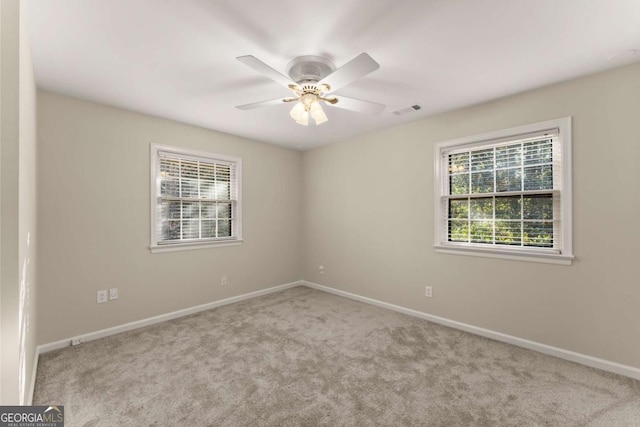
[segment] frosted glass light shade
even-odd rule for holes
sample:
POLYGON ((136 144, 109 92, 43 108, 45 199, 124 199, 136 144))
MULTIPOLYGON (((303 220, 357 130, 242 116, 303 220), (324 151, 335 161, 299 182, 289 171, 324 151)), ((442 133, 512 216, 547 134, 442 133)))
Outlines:
POLYGON ((319 125, 329 120, 324 112, 322 107, 318 101, 316 101, 311 104, 310 109, 310 113, 312 117, 315 121, 317 126, 318 125, 319 125))
POLYGON ((308 125, 309 117, 309 113, 306 109, 304 104, 298 101, 295 106, 290 110, 290 116, 299 124, 306 126, 308 125))

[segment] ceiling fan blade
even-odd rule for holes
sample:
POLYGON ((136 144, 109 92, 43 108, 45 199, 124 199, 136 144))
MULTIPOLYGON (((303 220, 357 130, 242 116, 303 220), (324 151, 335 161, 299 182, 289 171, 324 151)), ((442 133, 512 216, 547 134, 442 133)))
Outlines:
POLYGON ((237 57, 236 59, 258 72, 263 74, 278 83, 286 87, 290 88, 290 85, 298 86, 290 80, 290 79, 263 62, 251 55, 237 57))
POLYGON ((264 101, 236 106, 236 108, 243 110, 250 110, 252 109, 283 104, 288 101, 282 98, 277 98, 279 99, 276 99, 264 101))
POLYGON ((337 97, 338 102, 334 104, 327 104, 335 107, 345 109, 362 113, 375 115, 380 113, 385 109, 385 105, 369 101, 365 101, 353 98, 346 97, 342 96, 337 97))
POLYGON ((331 86, 331 92, 335 91, 372 72, 378 69, 381 66, 366 53, 362 53, 346 64, 339 68, 319 82, 318 85, 327 84, 331 86))

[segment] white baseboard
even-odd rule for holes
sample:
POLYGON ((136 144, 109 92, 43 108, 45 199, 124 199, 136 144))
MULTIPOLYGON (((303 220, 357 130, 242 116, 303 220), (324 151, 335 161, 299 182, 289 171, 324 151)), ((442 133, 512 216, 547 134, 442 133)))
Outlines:
POLYGON ((301 285, 301 281, 297 281, 249 293, 188 308, 157 316, 136 321, 97 331, 88 333, 37 346, 37 355, 70 346, 71 340, 79 337, 83 343, 124 332, 147 326, 196 313, 218 307, 254 298, 301 285))
POLYGON ((312 288, 398 312, 423 319, 446 326, 514 345, 591 367, 614 373, 635 379, 640 381, 640 368, 625 365, 551 346, 498 332, 463 323, 385 302, 366 297, 307 281, 301 281, 302 285, 312 288))

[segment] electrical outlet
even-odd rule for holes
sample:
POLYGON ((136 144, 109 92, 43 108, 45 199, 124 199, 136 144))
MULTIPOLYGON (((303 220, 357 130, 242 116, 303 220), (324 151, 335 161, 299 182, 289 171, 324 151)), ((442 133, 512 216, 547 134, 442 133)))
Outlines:
POLYGON ((114 300, 118 299, 118 288, 112 288, 110 289, 109 290, 109 298, 110 300, 114 300))
POLYGON ((107 290, 101 290, 97 291, 97 303, 100 304, 105 303, 108 301, 107 298, 107 290))
POLYGON ((318 270, 320 274, 324 274, 325 271, 325 267, 323 265, 319 265, 318 268, 318 270))
POLYGON ((222 286, 226 286, 228 282, 227 281, 227 276, 221 276, 221 284, 222 286))
POLYGON ((432 291, 432 287, 430 286, 426 286, 425 289, 425 296, 431 298, 433 295, 432 291))
POLYGON ((71 346, 75 346, 81 344, 82 342, 82 338, 80 337, 76 337, 71 339, 71 346))

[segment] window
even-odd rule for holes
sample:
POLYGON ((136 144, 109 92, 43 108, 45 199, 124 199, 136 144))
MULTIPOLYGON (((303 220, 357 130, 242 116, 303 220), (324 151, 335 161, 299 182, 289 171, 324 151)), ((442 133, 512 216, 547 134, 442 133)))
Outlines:
POLYGON ((571 124, 570 117, 536 124, 438 143, 435 148, 436 192, 435 210, 436 252, 443 253, 473 255, 567 264, 572 261, 571 190, 571 124))
POLYGON ((241 243, 241 159, 180 148, 157 145, 151 145, 151 252, 157 252, 200 248, 241 243))

